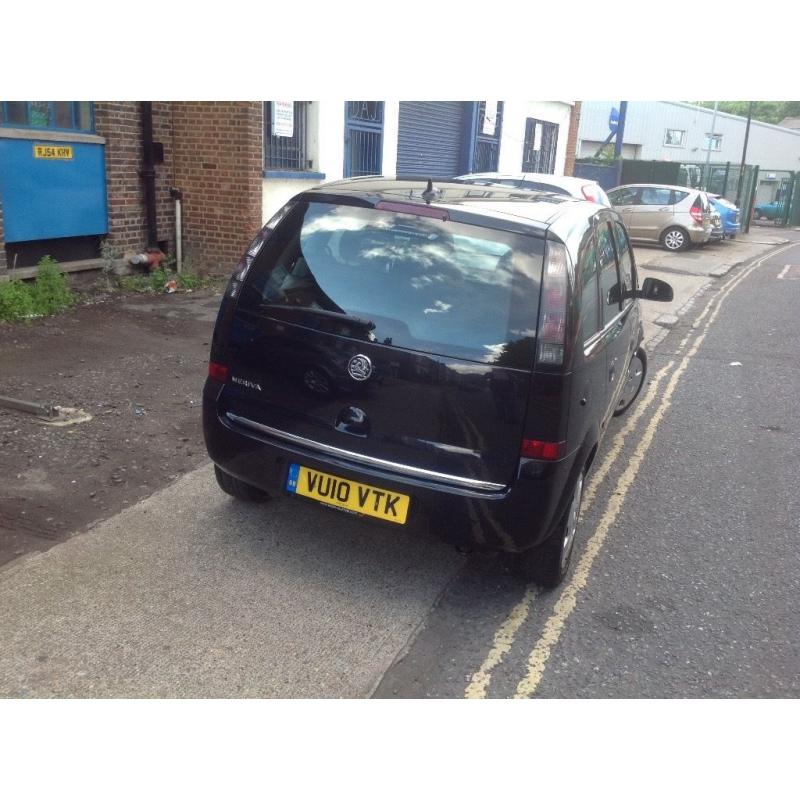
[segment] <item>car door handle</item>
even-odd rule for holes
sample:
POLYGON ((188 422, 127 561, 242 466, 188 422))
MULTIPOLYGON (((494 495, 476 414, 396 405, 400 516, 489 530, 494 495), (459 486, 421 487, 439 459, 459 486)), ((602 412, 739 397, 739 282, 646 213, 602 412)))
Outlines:
POLYGON ((659 209, 659 211, 664 212, 669 211, 670 209, 670 207, 663 207, 659 209))

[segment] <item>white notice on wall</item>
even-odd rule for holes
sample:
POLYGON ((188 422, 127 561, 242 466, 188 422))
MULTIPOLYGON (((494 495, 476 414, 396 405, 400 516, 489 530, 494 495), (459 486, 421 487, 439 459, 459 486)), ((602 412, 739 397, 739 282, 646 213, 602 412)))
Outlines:
POLYGON ((293 101, 272 101, 272 135, 282 137, 292 137, 294 129, 293 101))
POLYGON ((534 135, 533 150, 538 151, 541 149, 542 131, 543 126, 539 123, 535 123, 534 135))
POLYGON ((482 132, 484 135, 495 136, 497 117, 497 101, 487 101, 485 103, 485 108, 482 132))

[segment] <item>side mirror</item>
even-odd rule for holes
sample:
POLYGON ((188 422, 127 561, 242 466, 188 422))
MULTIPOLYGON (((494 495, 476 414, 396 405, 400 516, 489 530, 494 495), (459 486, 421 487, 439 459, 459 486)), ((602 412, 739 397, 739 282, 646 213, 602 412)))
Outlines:
MULTIPOLYGON (((664 302, 669 302, 673 300, 674 295, 671 285, 659 279, 649 277, 644 280, 640 289, 636 290, 629 290, 624 293, 623 298, 636 298, 664 302)), ((613 290, 613 286, 609 293, 609 297, 613 290)), ((609 302, 612 302, 610 297, 609 302)))
POLYGON ((643 282, 640 290, 640 295, 643 299, 662 302, 669 302, 673 300, 674 294, 671 285, 662 280, 651 277, 647 277, 643 282))

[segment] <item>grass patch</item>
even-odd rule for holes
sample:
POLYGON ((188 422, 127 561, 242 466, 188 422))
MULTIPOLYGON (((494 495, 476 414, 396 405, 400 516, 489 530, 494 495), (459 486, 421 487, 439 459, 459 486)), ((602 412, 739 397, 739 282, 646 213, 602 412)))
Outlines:
POLYGON ((54 314, 72 307, 75 303, 75 296, 61 272, 57 261, 49 256, 46 256, 39 261, 37 276, 33 283, 15 279, 0 283, 0 320, 18 320, 54 314))
POLYGON ((214 276, 201 275, 190 269, 184 269, 180 274, 160 268, 147 275, 141 275, 121 276, 117 278, 117 285, 120 290, 127 291, 149 293, 163 293, 168 280, 176 280, 177 290, 192 291, 198 289, 216 286, 221 279, 214 276))

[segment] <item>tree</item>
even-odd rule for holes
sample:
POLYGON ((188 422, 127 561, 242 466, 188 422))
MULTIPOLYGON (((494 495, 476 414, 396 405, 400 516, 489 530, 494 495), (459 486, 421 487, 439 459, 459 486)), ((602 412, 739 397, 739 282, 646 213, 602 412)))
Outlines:
MULTIPOLYGON (((754 101, 752 119, 776 125, 787 117, 800 116, 800 101, 754 101)), ((718 111, 744 117, 747 116, 750 101, 719 101, 718 111)), ((692 104, 712 109, 715 101, 697 101, 692 104)))

